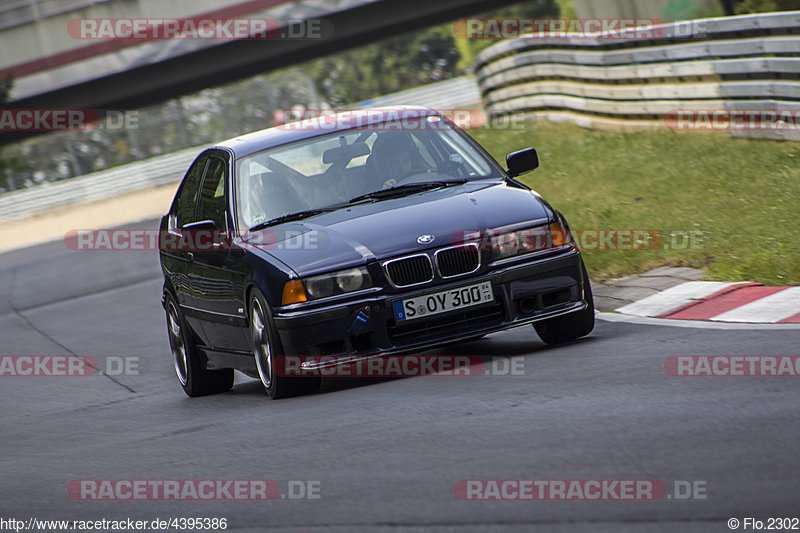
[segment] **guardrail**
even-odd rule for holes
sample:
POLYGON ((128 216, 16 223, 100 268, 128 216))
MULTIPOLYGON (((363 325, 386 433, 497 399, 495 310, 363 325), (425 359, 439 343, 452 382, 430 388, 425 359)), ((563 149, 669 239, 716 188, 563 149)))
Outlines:
MULTIPOLYGON (((53 208, 70 204, 95 201, 142 189, 175 182, 181 179, 192 161, 205 146, 198 146, 173 153, 66 180, 46 183, 0 195, 0 222, 22 218, 53 208)), ((480 105, 480 94, 474 79, 469 75, 383 96, 357 104, 351 107, 369 107, 405 104, 412 105, 424 105, 438 109, 450 109, 480 105)))
MULTIPOLYGON (((779 122, 780 116, 800 118, 800 11, 677 22, 654 27, 651 32, 625 38, 548 37, 544 35, 523 36, 493 45, 477 55, 474 68, 488 115, 495 117, 512 115, 574 122, 589 128, 630 130, 644 128, 676 127, 677 111, 722 112, 730 119, 758 110, 776 113, 776 120, 770 123, 770 116, 758 123, 760 127, 740 127, 722 122, 710 124, 709 129, 724 129, 733 135, 788 140, 800 140, 800 123, 779 122)), ((693 129, 687 120, 685 129, 693 129)))
POLYGON ((161 156, 66 180, 42 184, 0 195, 0 222, 26 217, 52 208, 75 203, 96 201, 147 188, 175 182, 181 179, 192 161, 202 150, 202 146, 187 149, 167 155, 161 156))
POLYGON ((476 106, 481 107, 481 95, 475 80, 472 76, 462 76, 391 94, 385 95, 361 102, 353 107, 372 107, 402 105, 420 105, 439 110, 451 110, 476 106))

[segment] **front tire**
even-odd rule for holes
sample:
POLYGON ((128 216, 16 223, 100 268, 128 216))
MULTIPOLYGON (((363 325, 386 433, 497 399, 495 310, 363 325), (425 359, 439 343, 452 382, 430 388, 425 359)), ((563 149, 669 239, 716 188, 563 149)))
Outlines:
POLYGON ((590 282, 585 267, 581 261, 581 270, 583 277, 583 288, 584 300, 587 304, 587 308, 581 311, 533 323, 534 328, 542 341, 549 345, 561 344, 587 335, 593 330, 595 321, 593 297, 590 282))
POLYGON ((203 367, 202 358, 191 334, 187 327, 183 316, 171 295, 167 295, 165 301, 168 336, 173 357, 173 363, 179 382, 187 396, 195 397, 225 392, 232 388, 234 381, 234 369, 208 370, 203 367))
POLYGON ((268 396, 272 399, 280 399, 318 390, 321 382, 320 378, 312 376, 304 377, 289 377, 281 375, 280 371, 276 371, 276 363, 279 364, 284 354, 265 299, 258 289, 254 289, 249 300, 249 315, 250 329, 256 368, 260 379, 268 396))

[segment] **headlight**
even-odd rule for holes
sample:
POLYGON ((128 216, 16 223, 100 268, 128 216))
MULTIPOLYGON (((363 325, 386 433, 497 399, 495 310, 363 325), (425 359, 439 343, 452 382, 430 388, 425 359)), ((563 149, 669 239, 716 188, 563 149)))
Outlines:
POLYGON ((353 292, 365 288, 365 282, 369 277, 369 276, 365 269, 353 269, 341 272, 337 274, 335 279, 337 287, 343 292, 353 292))
POLYGON ((304 285, 310 299, 317 299, 360 290, 368 288, 372 286, 370 277, 366 267, 362 267, 354 268, 320 275, 307 278, 303 280, 304 285))
POLYGON ((561 246, 572 242, 571 235, 556 221, 549 225, 515 231, 501 234, 490 237, 490 244, 494 260, 504 259, 510 257, 561 246))

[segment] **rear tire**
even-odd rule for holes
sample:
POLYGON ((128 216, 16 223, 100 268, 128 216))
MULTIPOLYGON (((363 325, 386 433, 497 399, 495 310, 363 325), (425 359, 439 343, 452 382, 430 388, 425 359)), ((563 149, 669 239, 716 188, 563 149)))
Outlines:
POLYGON ((561 344, 587 335, 593 330, 595 319, 593 297, 590 282, 585 267, 581 261, 581 270, 583 277, 583 287, 584 301, 588 304, 584 310, 537 322, 533 324, 535 330, 543 342, 549 345, 561 344))
POLYGON ((321 380, 318 376, 298 377, 286 377, 275 371, 276 361, 280 361, 284 353, 267 304, 265 299, 258 289, 254 289, 250 295, 249 304, 249 315, 250 329, 257 372, 267 394, 272 399, 279 399, 319 391, 321 380))
POLYGON ((173 363, 179 382, 187 396, 195 397, 220 393, 231 389, 234 382, 234 369, 208 370, 203 366, 203 358, 196 346, 193 336, 186 325, 185 319, 171 295, 167 295, 165 301, 168 336, 173 357, 173 363))

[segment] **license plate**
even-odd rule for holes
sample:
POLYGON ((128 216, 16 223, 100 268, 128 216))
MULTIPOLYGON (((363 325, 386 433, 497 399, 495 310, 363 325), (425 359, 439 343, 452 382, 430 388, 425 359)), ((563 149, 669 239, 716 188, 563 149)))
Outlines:
POLYGON ((487 281, 478 284, 449 290, 404 300, 395 301, 393 305, 397 322, 403 322, 478 305, 494 301, 491 282, 487 281))

